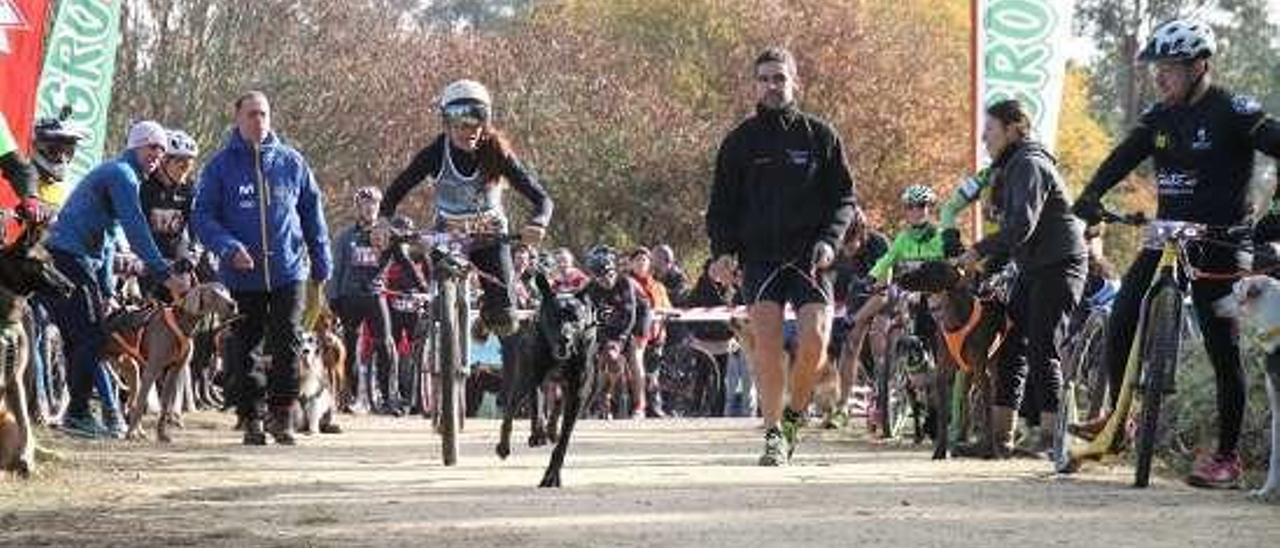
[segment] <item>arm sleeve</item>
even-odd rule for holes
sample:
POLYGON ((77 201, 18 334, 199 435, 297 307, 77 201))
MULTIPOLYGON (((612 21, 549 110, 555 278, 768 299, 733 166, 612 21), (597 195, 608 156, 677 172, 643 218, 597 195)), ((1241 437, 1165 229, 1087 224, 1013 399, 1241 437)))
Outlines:
POLYGON ((426 179, 439 172, 442 153, 441 148, 443 139, 438 139, 435 143, 421 150, 412 160, 409 166, 399 174, 385 191, 379 210, 379 216, 386 218, 394 216, 399 203, 410 191, 426 179))
POLYGON ((304 239, 308 248, 312 281, 324 281, 329 278, 332 267, 332 259, 327 224, 324 216, 322 195, 311 169, 304 160, 300 160, 301 171, 299 175, 302 179, 297 207, 304 239))
POLYGON ((1128 134, 1124 140, 1110 153, 1097 170, 1092 179, 1085 189, 1083 194, 1099 198, 1120 182, 1135 168, 1152 153, 1154 146, 1154 132, 1146 122, 1142 122, 1128 134))
POLYGON ((146 264, 150 275, 159 280, 165 279, 169 273, 169 264, 162 256, 152 236, 150 228, 141 207, 139 194, 140 184, 136 177, 130 174, 122 184, 108 184, 111 199, 111 203, 132 249, 146 264))
POLYGON ((554 208, 554 204, 547 191, 533 175, 518 159, 512 157, 508 159, 504 175, 516 191, 529 200, 534 207, 534 213, 529 222, 534 225, 544 227, 548 226, 554 208))
POLYGON ((15 150, 4 154, 0 155, 0 171, 9 182, 16 194, 21 197, 26 197, 34 195, 36 187, 36 173, 32 165, 15 150))
POLYGON ((980 197, 983 190, 988 186, 991 179, 988 170, 984 169, 974 176, 966 177, 953 191, 950 197, 940 208, 940 228, 944 230, 956 228, 956 219, 961 212, 975 202, 980 197))
POLYGON ((243 249, 244 245, 235 238, 225 226, 222 221, 227 206, 224 202, 224 195, 221 178, 216 171, 217 163, 210 163, 203 171, 198 183, 192 209, 192 225, 200 242, 210 250, 220 259, 224 260, 237 249, 243 249))
POLYGON ((887 282, 892 273, 892 267, 896 262, 899 251, 900 243, 900 238, 895 238, 886 251, 878 257, 869 272, 869 276, 878 282, 883 283, 887 282))
POLYGON ((343 283, 350 263, 348 253, 350 249, 349 242, 354 231, 353 229, 348 229, 341 232, 333 243, 333 250, 330 255, 335 259, 332 270, 331 282, 325 286, 327 299, 334 300, 340 296, 339 292, 343 283))
POLYGON ((1261 115, 1249 125, 1248 130, 1254 148, 1274 158, 1280 159, 1280 122, 1269 116, 1261 115))
POLYGON ((707 233, 710 240, 711 252, 713 257, 729 254, 737 254, 741 249, 739 238, 739 220, 741 213, 741 200, 740 191, 743 174, 742 160, 736 150, 736 138, 732 133, 722 144, 717 156, 712 190, 705 218, 707 233))
POLYGON ((974 248, 979 254, 1005 256, 1011 254, 1028 240, 1037 226, 1045 202, 1049 194, 1048 187, 1052 182, 1046 178, 1041 166, 1034 160, 1023 157, 1004 168, 1004 195, 1002 200, 1004 212, 999 230, 994 234, 975 244, 974 248))
POLYGON ((824 189, 827 194, 830 205, 819 235, 819 241, 829 244, 833 250, 838 250, 848 227, 851 222, 856 205, 854 183, 841 138, 831 128, 827 127, 830 137, 830 144, 822 178, 824 189))
POLYGON ((100 257, 102 262, 97 272, 97 281, 103 296, 109 299, 113 297, 115 293, 114 262, 116 253, 116 247, 115 236, 109 233, 107 239, 103 244, 100 257))

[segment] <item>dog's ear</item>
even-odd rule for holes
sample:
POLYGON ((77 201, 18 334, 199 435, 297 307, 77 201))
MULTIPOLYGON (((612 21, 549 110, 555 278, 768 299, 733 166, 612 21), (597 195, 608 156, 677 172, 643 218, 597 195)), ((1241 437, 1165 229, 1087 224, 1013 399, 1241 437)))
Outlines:
POLYGON ((544 272, 538 271, 535 275, 535 283, 540 293, 542 294, 543 298, 549 298, 553 296, 553 293, 551 285, 544 272))

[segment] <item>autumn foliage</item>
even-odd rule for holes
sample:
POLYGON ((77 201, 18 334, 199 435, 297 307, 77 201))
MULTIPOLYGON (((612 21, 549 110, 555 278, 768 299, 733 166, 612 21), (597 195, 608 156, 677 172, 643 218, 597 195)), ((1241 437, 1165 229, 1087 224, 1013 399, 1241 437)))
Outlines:
MULTIPOLYGON (((128 120, 152 117, 191 130, 207 151, 224 140, 233 98, 246 89, 261 88, 272 97, 278 131, 307 154, 326 190, 331 221, 341 223, 348 215, 350 189, 367 184, 385 186, 440 129, 433 102, 439 89, 452 78, 473 77, 488 83, 495 94, 498 125, 513 136, 519 153, 549 188, 558 206, 551 234, 557 243, 579 247, 602 241, 617 244, 668 242, 693 254, 705 250, 702 223, 716 149, 725 133, 752 110, 750 62, 759 49, 774 43, 791 47, 800 61, 802 107, 832 121, 845 138, 862 202, 875 222, 893 226, 897 191, 907 183, 932 183, 944 192, 967 170, 970 133, 967 2, 828 0, 571 0, 541 3, 501 24, 463 30, 420 25, 407 15, 416 3, 409 0, 133 0, 129 4, 111 129, 119 137, 128 120)), ((422 199, 402 210, 424 217, 426 204, 422 199)))

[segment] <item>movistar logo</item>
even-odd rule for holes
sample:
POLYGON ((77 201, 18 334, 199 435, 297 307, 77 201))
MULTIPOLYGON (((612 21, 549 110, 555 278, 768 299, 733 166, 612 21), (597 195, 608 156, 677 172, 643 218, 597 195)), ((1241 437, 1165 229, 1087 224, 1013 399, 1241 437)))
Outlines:
POLYGON ((8 32, 13 31, 29 31, 30 29, 26 19, 18 8, 14 0, 0 0, 0 54, 9 54, 11 51, 8 38, 8 32))

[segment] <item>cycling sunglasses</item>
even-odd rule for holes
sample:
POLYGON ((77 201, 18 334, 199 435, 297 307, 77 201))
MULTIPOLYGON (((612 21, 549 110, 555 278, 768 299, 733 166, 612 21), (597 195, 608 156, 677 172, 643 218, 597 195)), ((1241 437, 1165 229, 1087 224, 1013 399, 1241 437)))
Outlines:
POLYGON ((457 123, 475 125, 481 125, 489 119, 489 110, 487 106, 480 103, 468 102, 445 105, 442 110, 443 115, 446 121, 450 123, 457 123))

